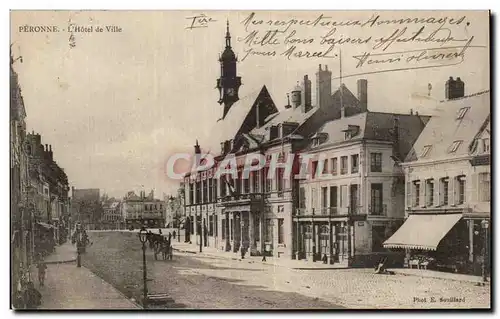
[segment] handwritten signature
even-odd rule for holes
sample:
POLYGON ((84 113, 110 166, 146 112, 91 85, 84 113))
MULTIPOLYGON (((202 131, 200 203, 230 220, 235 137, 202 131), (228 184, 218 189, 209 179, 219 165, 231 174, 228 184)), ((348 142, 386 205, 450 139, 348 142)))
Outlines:
POLYGON ((204 14, 200 14, 192 17, 188 17, 185 19, 190 20, 190 25, 185 28, 191 30, 197 28, 207 28, 210 23, 218 21, 209 17, 204 14))

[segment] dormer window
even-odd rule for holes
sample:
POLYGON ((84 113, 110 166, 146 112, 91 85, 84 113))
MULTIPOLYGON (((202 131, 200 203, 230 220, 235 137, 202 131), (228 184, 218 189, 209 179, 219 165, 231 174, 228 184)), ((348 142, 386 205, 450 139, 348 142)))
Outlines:
POLYGON ((489 153, 490 151, 490 139, 488 138, 484 138, 483 140, 482 138, 482 142, 483 150, 482 148, 483 153, 489 153))
POLYGON ((349 140, 358 135, 360 126, 354 125, 348 125, 348 127, 345 131, 344 129, 345 136, 345 140, 349 140))
POLYGON ((273 140, 279 137, 279 127, 274 125, 269 128, 269 140, 273 140))
POLYGON ((464 107, 460 109, 457 114, 457 118, 456 119, 458 120, 463 119, 465 115, 470 108, 471 107, 464 107))
POLYGON ((431 149, 433 147, 430 145, 425 145, 422 151, 421 156, 422 157, 428 156, 427 155, 431 149))
POLYGON ((462 143, 464 141, 458 140, 460 141, 454 141, 450 148, 449 153, 455 153, 458 149, 462 143))

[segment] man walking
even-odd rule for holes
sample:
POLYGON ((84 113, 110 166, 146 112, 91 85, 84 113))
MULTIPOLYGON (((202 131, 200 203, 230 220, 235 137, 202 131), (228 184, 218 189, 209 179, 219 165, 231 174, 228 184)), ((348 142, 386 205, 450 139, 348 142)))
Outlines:
POLYGON ((46 265, 42 260, 40 260, 37 265, 38 273, 39 286, 42 287, 44 286, 44 281, 46 273, 47 266, 46 265))

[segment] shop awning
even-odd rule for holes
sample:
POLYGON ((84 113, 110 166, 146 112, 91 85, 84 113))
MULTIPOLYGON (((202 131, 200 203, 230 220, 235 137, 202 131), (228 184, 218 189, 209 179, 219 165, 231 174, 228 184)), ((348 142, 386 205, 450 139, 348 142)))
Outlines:
POLYGON ((462 214, 416 214, 410 216, 398 230, 387 240, 382 244, 386 248, 403 248, 429 250, 436 250, 438 245, 445 236, 462 217, 462 214))

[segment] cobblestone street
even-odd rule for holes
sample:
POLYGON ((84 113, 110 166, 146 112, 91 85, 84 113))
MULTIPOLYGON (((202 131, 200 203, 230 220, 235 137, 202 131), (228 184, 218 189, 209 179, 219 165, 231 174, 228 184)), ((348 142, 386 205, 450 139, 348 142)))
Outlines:
MULTIPOLYGON (((274 266, 253 261, 224 259, 185 253, 174 253, 174 261, 155 261, 150 250, 147 251, 149 287, 150 293, 168 293, 172 300, 166 307, 171 308, 227 308, 234 309, 269 308, 337 308, 342 307, 363 309, 369 308, 489 308, 489 294, 490 286, 479 287, 470 282, 402 275, 375 275, 371 269, 297 270, 274 266)), ((139 299, 142 287, 141 248, 134 233, 92 233, 94 244, 85 257, 84 262, 90 269, 112 284, 130 298, 139 299), (126 244, 129 248, 125 251, 126 244)))

